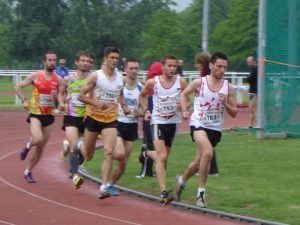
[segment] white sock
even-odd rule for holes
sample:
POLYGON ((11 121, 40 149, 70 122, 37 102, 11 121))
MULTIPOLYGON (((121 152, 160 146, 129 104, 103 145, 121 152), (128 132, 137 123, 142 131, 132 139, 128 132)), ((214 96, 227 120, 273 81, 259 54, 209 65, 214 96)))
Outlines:
POLYGON ((106 184, 102 184, 100 187, 100 191, 105 190, 103 189, 107 188, 107 185, 106 184))
POLYGON ((26 168, 24 171, 24 175, 28 175, 29 172, 30 174, 30 171, 26 168))
POLYGON ((200 188, 199 186, 197 196, 201 196, 200 195, 201 192, 205 192, 205 188, 200 188))
POLYGON ((180 185, 184 185, 184 182, 182 176, 181 174, 178 180, 178 181, 180 185))
POLYGON ((83 143, 84 145, 84 140, 82 136, 78 141, 77 143, 77 147, 80 149, 82 148, 80 148, 83 143))
POLYGON ((31 147, 31 140, 29 140, 26 144, 25 148, 26 147, 28 149, 32 148, 31 147))

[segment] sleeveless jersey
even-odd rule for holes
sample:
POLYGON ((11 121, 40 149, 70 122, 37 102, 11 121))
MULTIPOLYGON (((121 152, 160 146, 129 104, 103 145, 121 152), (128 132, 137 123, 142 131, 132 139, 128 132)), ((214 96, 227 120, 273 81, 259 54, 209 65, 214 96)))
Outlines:
POLYGON ((210 90, 209 85, 208 87, 207 77, 203 77, 201 80, 201 85, 198 97, 197 95, 194 100, 194 111, 191 117, 190 124, 191 126, 195 126, 197 128, 201 126, 208 129, 219 131, 221 132, 224 119, 224 107, 221 101, 219 101, 219 93, 223 93, 227 98, 228 94, 228 81, 224 80, 221 87, 218 91, 214 91, 210 90))
POLYGON ((37 71, 37 75, 32 91, 32 95, 29 102, 29 113, 33 114, 42 115, 51 115, 53 114, 54 104, 53 94, 58 92, 59 85, 59 81, 58 76, 56 73, 52 73, 52 75, 50 79, 46 79, 46 77, 45 72, 41 70, 42 71, 37 71))
POLYGON ((154 85, 153 92, 154 90, 153 99, 153 110, 150 123, 153 124, 168 124, 181 123, 181 116, 180 112, 176 112, 176 107, 178 103, 179 105, 180 95, 181 91, 180 76, 176 76, 176 78, 175 82, 172 87, 168 88, 164 88, 161 84, 159 80, 159 76, 155 76, 157 77, 154 77, 154 85))
POLYGON ((86 83, 87 79, 87 77, 81 80, 76 78, 75 73, 70 73, 67 77, 68 81, 67 96, 65 106, 66 110, 65 111, 65 115, 77 117, 84 117, 85 113, 85 104, 81 102, 77 99, 80 92, 82 88, 86 83))
POLYGON ((102 122, 108 123, 117 120, 117 115, 118 107, 117 100, 120 95, 121 91, 123 87, 123 80, 122 76, 119 72, 115 71, 116 75, 114 80, 108 80, 105 75, 102 69, 97 71, 96 70, 97 78, 96 85, 92 94, 91 92, 91 97, 101 102, 109 103, 112 105, 111 106, 104 110, 95 108, 93 105, 87 105, 86 112, 86 114, 95 120, 102 122))
POLYGON ((134 116, 133 111, 134 109, 138 109, 139 105, 139 95, 142 88, 142 84, 140 83, 138 83, 134 89, 129 89, 129 88, 125 86, 123 90, 124 98, 125 99, 125 103, 129 109, 130 109, 131 113, 127 115, 125 115, 122 108, 120 104, 119 103, 118 116, 118 121, 125 123, 136 123, 138 122, 138 118, 134 116))

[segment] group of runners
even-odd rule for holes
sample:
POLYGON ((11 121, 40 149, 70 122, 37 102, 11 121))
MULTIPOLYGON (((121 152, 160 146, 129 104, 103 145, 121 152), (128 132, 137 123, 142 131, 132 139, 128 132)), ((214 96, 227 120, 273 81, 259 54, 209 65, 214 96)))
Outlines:
POLYGON ((85 160, 89 161, 93 158, 96 142, 100 135, 103 147, 104 156, 101 171, 102 184, 100 185, 98 198, 103 199, 120 194, 114 186, 124 172, 135 142, 138 137, 138 118, 142 116, 145 121, 150 121, 153 148, 144 148, 143 157, 154 159, 156 174, 161 194, 161 203, 165 205, 174 200, 179 201, 185 182, 193 175, 199 171, 199 184, 196 196, 196 204, 200 207, 206 207, 205 194, 205 186, 209 172, 211 160, 213 156, 214 148, 221 139, 221 133, 225 109, 230 116, 235 117, 237 112, 233 86, 223 78, 228 66, 228 57, 222 53, 216 53, 211 56, 209 67, 211 71, 209 75, 194 80, 189 84, 176 73, 178 60, 174 55, 168 54, 162 58, 162 75, 149 79, 143 84, 138 80, 139 68, 139 62, 135 59, 127 59, 125 63, 125 77, 117 69, 121 52, 117 47, 107 47, 104 51, 104 56, 100 71, 91 72, 95 58, 91 53, 84 51, 79 53, 75 59, 76 71, 61 79, 55 72, 57 57, 54 52, 47 52, 43 57, 44 69, 33 73, 16 86, 16 92, 24 106, 29 112, 28 121, 30 125, 31 136, 20 153, 20 159, 24 161, 30 151, 29 163, 24 172, 24 179, 31 184, 36 182, 32 175, 32 171, 41 158, 45 146, 49 138, 54 120, 53 112, 55 103, 58 100, 58 106, 64 113, 63 126, 68 140, 65 144, 65 155, 68 155, 71 175, 73 184, 77 190, 85 182, 78 172, 78 168, 85 160), (178 124, 190 118, 191 136, 196 146, 196 156, 182 176, 178 176, 173 194, 167 191, 166 182, 166 163, 172 147, 178 124), (21 89, 33 84, 32 96, 28 101, 21 89), (153 91, 153 110, 149 111, 148 100, 148 91, 153 91), (194 106, 190 117, 190 94, 194 94, 194 106), (112 165, 113 160, 119 161, 116 169, 112 172, 112 165))

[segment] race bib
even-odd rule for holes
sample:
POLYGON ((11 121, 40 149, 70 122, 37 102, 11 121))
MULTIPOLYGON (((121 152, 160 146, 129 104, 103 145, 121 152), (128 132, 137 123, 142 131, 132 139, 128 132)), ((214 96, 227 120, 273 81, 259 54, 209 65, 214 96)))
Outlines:
POLYGON ((205 126, 218 126, 222 125, 222 120, 221 111, 217 110, 211 110, 207 111, 204 111, 204 114, 202 118, 201 119, 203 122, 205 126))
POLYGON ((43 94, 39 94, 39 102, 40 106, 47 107, 51 107, 55 104, 53 104, 53 99, 51 95, 43 94))
POLYGON ((80 107, 84 107, 85 105, 85 104, 78 100, 78 97, 79 93, 72 93, 71 100, 72 104, 75 106, 80 107))
POLYGON ((170 99, 168 99, 165 101, 160 100, 158 104, 160 116, 166 117, 167 116, 171 116, 175 115, 176 111, 176 100, 170 99))
POLYGON ((117 95, 116 91, 112 90, 102 90, 98 97, 99 100, 107 103, 115 103, 117 99, 117 95))

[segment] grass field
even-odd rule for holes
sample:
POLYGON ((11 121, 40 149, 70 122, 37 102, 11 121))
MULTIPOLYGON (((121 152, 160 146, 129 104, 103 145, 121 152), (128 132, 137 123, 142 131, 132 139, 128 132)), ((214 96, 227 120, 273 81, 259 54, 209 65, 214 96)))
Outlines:
MULTIPOLYGON (((300 139, 287 139, 281 140, 277 139, 257 140, 254 134, 233 132, 225 132, 221 142, 217 147, 217 156, 219 171, 219 176, 215 177, 209 177, 207 185, 207 197, 208 207, 211 209, 268 220, 290 224, 300 224, 300 187, 299 183, 300 179, 300 153, 299 149, 300 143, 300 139)), ((168 188, 172 189, 175 183, 175 178, 176 174, 181 174, 189 163, 193 158, 195 152, 194 147, 188 135, 177 135, 172 152, 168 161, 167 171, 168 175, 168 188)), ((134 177, 140 173, 141 166, 138 161, 140 150, 141 142, 137 142, 136 147, 131 157, 126 171, 124 175, 118 184, 128 188, 159 196, 159 191, 156 178, 150 178, 138 179, 134 177)), ((195 175, 187 182, 185 190, 182 196, 182 201, 186 203, 194 204, 197 186, 198 176, 195 175)), ((85 168, 93 175, 99 177, 102 158, 102 151, 97 151, 93 160, 84 164, 85 168)))
MULTIPOLYGON (((22 109, 22 106, 20 105, 16 105, 15 102, 15 95, 13 94, 14 90, 14 85, 12 79, 9 77, 1 77, 0 82, 0 92, 4 93, 6 94, 0 94, 0 110, 15 110, 22 109), (6 91, 7 93, 5 93, 6 91)), ((23 92, 30 93, 31 87, 26 87, 23 92)), ((28 95, 27 97, 29 97, 28 95)))

